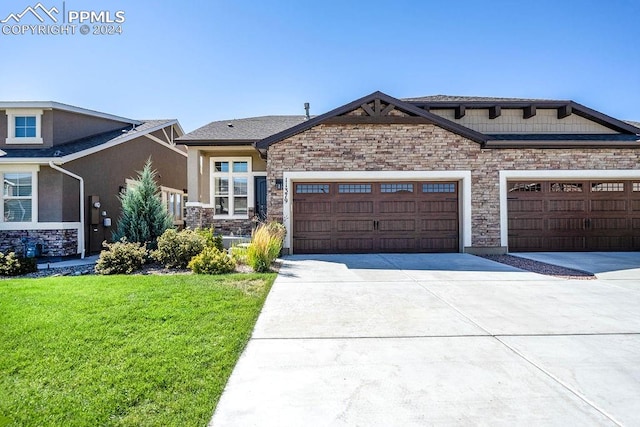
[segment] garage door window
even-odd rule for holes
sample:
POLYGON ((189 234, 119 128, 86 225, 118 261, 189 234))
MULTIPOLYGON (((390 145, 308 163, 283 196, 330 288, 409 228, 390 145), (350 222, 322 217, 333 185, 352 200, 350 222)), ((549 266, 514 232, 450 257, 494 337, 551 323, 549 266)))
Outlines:
POLYGON ((541 183, 514 183, 510 185, 509 192, 540 192, 542 191, 542 187, 541 183))
POLYGON ((455 193, 455 183, 426 183, 422 185, 422 189, 423 193, 455 193))
POLYGON ((624 192, 624 182, 607 182, 605 183, 591 183, 591 192, 624 192))
POLYGON ((382 193, 389 193, 408 192, 413 193, 414 189, 414 185, 411 183, 387 183, 381 184, 380 188, 382 193))
POLYGON ((552 183, 550 189, 551 187, 551 192, 582 192, 583 190, 583 184, 581 183, 552 183))
POLYGON ((339 184, 338 189, 339 193, 371 193, 372 189, 371 184, 339 184))
POLYGON ((329 194, 329 184, 296 184, 296 193, 301 194, 329 194))

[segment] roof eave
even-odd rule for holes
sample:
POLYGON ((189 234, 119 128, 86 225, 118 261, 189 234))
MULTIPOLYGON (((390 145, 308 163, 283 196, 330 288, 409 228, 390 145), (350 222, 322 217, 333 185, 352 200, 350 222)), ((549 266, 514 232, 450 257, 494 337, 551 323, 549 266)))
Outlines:
POLYGON ((296 135, 322 123, 326 120, 354 110, 358 108, 363 104, 378 98, 388 103, 393 104, 401 109, 426 119, 436 125, 482 144, 488 140, 487 136, 432 113, 408 103, 392 97, 379 91, 377 91, 323 114, 310 119, 300 124, 256 142, 255 146, 260 150, 265 150, 274 143, 278 142, 296 135))

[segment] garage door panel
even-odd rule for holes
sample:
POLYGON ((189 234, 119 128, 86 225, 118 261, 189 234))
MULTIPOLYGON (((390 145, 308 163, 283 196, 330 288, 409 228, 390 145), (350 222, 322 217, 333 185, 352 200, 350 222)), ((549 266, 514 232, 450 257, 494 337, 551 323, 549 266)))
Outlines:
POLYGON ((294 233, 329 233, 331 230, 331 221, 324 219, 315 219, 311 220, 298 220, 294 221, 294 233))
POLYGON ((317 239, 312 239, 298 238, 295 243, 297 250, 303 253, 329 253, 333 252, 331 245, 331 238, 317 239))
POLYGON ((403 238, 380 238, 380 248, 382 252, 412 252, 416 251, 416 242, 414 237, 407 237, 403 238))
POLYGON ((346 253, 386 252, 457 252, 459 248, 459 229, 457 183, 449 182, 426 183, 422 182, 373 182, 341 183, 307 183, 294 185, 293 204, 293 249, 295 253, 327 253, 331 252, 346 253))
POLYGON ((586 181, 540 181, 536 183, 511 181, 507 184, 510 189, 507 207, 509 246, 509 251, 552 251, 639 250, 640 246, 636 237, 640 237, 640 190, 640 184, 629 181, 586 181))
POLYGON ((380 220, 378 223, 378 229, 383 232, 388 231, 397 231, 401 232, 416 231, 416 225, 414 219, 399 219, 397 220, 380 220))
POLYGON ((586 202, 583 200, 562 200, 554 199, 548 201, 548 210, 551 212, 586 212, 586 202))
POLYGON ((577 230, 584 230, 584 225, 585 221, 581 218, 548 218, 548 230, 552 230, 558 232, 566 231, 573 232, 577 230))
POLYGON ((508 223, 509 229, 528 230, 544 230, 544 220, 540 218, 512 218, 514 219, 509 219, 508 223))
POLYGON ((535 199, 533 200, 508 200, 508 210, 511 212, 544 212, 544 201, 540 199, 535 199))
POLYGON ((374 211, 374 203, 371 201, 356 201, 348 202, 339 201, 335 203, 336 208, 335 213, 342 214, 372 214, 374 211))
POLYGON ((332 206, 330 202, 316 201, 297 201, 294 205, 294 214, 331 214, 331 206, 332 206))
POLYGON ((370 232, 374 231, 374 220, 336 220, 337 230, 339 232, 370 232))
POLYGON ((458 230, 458 219, 425 219, 421 221, 421 226, 420 231, 431 231, 429 232, 442 231, 449 232, 458 230))
POLYGON ((456 251, 458 247, 458 240, 456 236, 451 238, 423 238, 419 239, 419 250, 427 252, 449 252, 456 251))
POLYGON ((420 202, 419 207, 419 213, 448 213, 457 211, 457 201, 453 200, 451 201, 426 201, 420 202))
POLYGON ((403 201, 394 200, 390 201, 379 201, 379 212, 384 214, 385 213, 414 213, 416 210, 416 203, 413 201, 403 201))
POLYGON ((340 238, 336 239, 336 248, 338 252, 343 253, 365 253, 373 251, 374 247, 374 238, 355 237, 353 238, 340 238))
POLYGON ((598 212, 612 212, 627 211, 627 200, 591 200, 591 210, 598 212))

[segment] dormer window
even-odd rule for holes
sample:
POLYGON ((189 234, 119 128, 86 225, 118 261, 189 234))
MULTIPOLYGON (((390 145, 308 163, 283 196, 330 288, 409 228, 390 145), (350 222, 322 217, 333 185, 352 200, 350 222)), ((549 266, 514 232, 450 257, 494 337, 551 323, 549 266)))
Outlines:
POLYGON ((7 109, 6 111, 8 122, 8 135, 6 141, 7 144, 42 144, 43 140, 41 134, 41 119, 43 111, 39 110, 13 109, 7 109))

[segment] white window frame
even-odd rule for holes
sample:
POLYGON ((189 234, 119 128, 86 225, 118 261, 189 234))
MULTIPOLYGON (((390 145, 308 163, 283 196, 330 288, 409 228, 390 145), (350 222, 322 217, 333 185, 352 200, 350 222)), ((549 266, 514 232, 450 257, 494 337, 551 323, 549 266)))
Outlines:
POLYGON ((166 206, 169 213, 172 216, 174 225, 184 225, 184 199, 185 193, 181 190, 163 186, 160 186, 163 204, 166 206), (169 199, 172 194, 176 199, 180 201, 180 207, 177 217, 175 214, 175 208, 173 212, 169 209, 169 199))
POLYGON ((34 224, 38 222, 38 175, 39 167, 35 165, 4 165, 0 170, 0 175, 2 178, 4 186, 4 174, 9 173, 20 173, 31 174, 31 185, 32 189, 31 200, 31 221, 16 222, 4 220, 5 216, 5 203, 4 188, 0 205, 0 222, 2 229, 18 229, 28 224, 34 224))
POLYGON ((43 113, 43 109, 6 109, 7 121, 7 128, 8 134, 6 140, 6 144, 43 144, 41 120, 43 113), (24 116, 35 116, 36 122, 36 137, 23 137, 17 138, 15 135, 15 118, 24 116))
POLYGON ((215 202, 216 198, 215 183, 215 178, 224 177, 228 178, 229 186, 229 194, 217 197, 227 197, 229 201, 229 211, 231 214, 214 214, 214 218, 225 219, 248 219, 251 208, 254 208, 254 190, 252 164, 252 157, 210 157, 210 202, 213 207, 215 213, 215 202), (234 198, 235 198, 233 182, 234 177, 247 177, 247 214, 235 214, 234 198), (229 162, 229 172, 215 172, 215 162, 229 162), (233 172, 233 162, 247 162, 247 172, 233 172))

